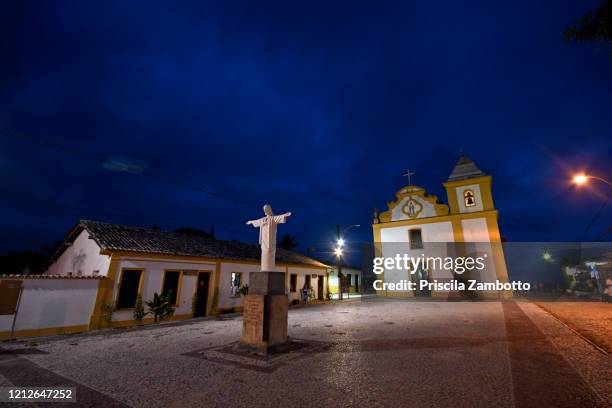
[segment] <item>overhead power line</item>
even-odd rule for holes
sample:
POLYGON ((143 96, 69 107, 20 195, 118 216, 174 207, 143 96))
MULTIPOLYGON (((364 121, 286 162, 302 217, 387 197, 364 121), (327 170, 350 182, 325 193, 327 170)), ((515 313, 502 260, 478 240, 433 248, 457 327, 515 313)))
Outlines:
MULTIPOLYGON (((211 196, 220 199, 243 205, 252 208, 261 208, 260 204, 255 203, 240 199, 235 198, 228 195, 222 194, 175 179, 143 170, 134 173, 173 185, 211 196)), ((24 134, 19 134, 9 129, 2 132, 9 135, 29 140, 48 147, 63 151, 67 153, 98 162, 102 164, 108 163, 108 159, 82 151, 46 138, 32 136, 24 134)), ((313 220, 303 217, 293 215, 299 223, 300 219, 312 224, 317 224, 329 228, 329 225, 324 224, 317 220, 313 220)))
MULTIPOLYGON (((226 195, 205 189, 180 181, 146 171, 139 171, 138 174, 171 184, 215 197, 247 206, 257 208, 261 207, 260 205, 231 197, 226 195)), ((26 135, 11 133, 16 136, 31 140, 50 147, 85 158, 99 162, 103 164, 108 162, 108 159, 81 151, 45 138, 37 138, 26 135)))

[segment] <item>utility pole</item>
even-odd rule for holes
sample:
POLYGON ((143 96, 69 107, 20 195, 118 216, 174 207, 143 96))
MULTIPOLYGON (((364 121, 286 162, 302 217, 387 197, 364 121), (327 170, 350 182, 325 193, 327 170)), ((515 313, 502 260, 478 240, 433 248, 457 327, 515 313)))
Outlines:
MULTIPOLYGON (((341 269, 342 271, 341 260, 341 254, 337 254, 337 264, 338 278, 339 296, 339 300, 343 300, 342 285, 342 274, 341 269)), ((339 224, 336 225, 337 235, 337 242, 340 242, 341 237, 340 226, 339 224)))

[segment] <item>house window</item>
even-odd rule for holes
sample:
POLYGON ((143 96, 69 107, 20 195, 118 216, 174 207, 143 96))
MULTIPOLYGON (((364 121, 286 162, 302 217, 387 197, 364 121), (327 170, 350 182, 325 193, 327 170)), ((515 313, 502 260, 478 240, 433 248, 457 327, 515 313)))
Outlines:
POLYGON ((413 229, 409 230, 409 239, 410 249, 422 249, 423 247, 422 236, 421 229, 413 229))
POLYGON ((179 286, 181 271, 165 271, 162 288, 162 296, 169 296, 169 301, 171 305, 176 305, 178 300, 179 290, 179 286))
POLYGON ((296 292, 297 286, 297 274, 291 274, 290 277, 290 292, 296 292))
POLYGON ((472 190, 468 189, 464 191, 464 202, 466 207, 476 206, 474 205, 476 205, 474 192, 472 190))
POLYGON ((121 276, 120 285, 118 291, 116 309, 128 309, 134 307, 138 293, 143 271, 141 270, 123 270, 121 276))
POLYGON ((352 286, 352 276, 351 274, 347 274, 347 281, 349 286, 352 286))
POLYGON ((238 295, 238 291, 242 285, 242 273, 236 272, 232 272, 231 277, 231 290, 232 296, 236 296, 238 295))
POLYGON ((305 275, 305 283, 307 288, 310 288, 311 286, 311 275, 305 275))

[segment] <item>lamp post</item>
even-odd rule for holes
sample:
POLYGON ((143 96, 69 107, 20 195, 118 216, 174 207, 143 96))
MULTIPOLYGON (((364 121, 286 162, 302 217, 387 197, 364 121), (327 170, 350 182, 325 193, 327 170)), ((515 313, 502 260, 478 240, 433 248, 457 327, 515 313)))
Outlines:
POLYGON ((604 178, 592 175, 582 174, 578 174, 573 177, 573 181, 576 185, 580 186, 583 185, 587 183, 589 179, 592 179, 600 181, 608 185, 608 186, 612 186, 612 183, 604 178))
MULTIPOLYGON (((575 175, 571 181, 579 187, 587 183, 589 179, 597 180, 606 184, 609 186, 612 186, 611 182, 601 177, 582 173, 575 175)), ((582 240, 586 235, 599 216, 603 211, 607 204, 609 200, 609 195, 586 228, 582 234, 578 239, 582 240)))
POLYGON ((337 260, 338 281, 339 295, 339 300, 343 300, 342 283, 341 284, 342 272, 342 258, 345 241, 343 237, 348 230, 354 227, 359 227, 360 225, 356 224, 348 226, 341 232, 341 228, 339 224, 336 225, 337 244, 334 250, 337 260))

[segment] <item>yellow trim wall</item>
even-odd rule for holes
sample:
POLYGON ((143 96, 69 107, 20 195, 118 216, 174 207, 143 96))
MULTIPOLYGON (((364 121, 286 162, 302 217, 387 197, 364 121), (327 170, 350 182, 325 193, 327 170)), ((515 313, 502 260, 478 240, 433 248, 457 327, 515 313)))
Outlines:
MULTIPOLYGON (((45 328, 37 329, 20 330, 13 332, 13 338, 48 336, 62 334, 76 333, 88 331, 90 329, 89 325, 80 325, 60 327, 45 328)), ((9 339, 11 334, 10 331, 4 331, 0 333, 0 340, 9 339)))

